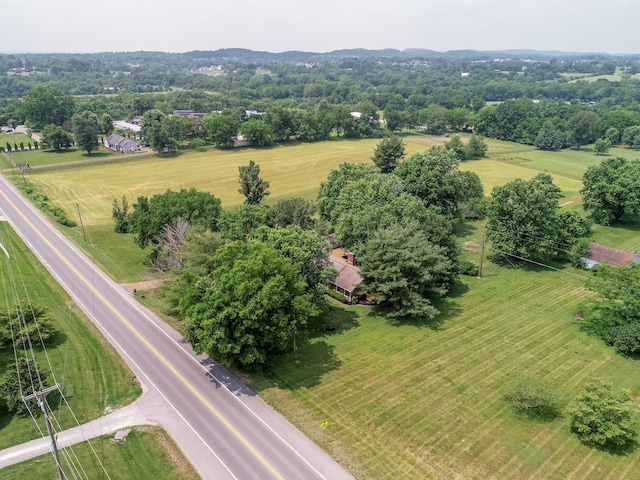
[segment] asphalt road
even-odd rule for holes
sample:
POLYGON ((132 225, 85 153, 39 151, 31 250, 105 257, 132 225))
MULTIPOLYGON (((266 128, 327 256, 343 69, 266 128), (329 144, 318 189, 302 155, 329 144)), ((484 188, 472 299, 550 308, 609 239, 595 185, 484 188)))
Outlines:
MULTIPOLYGON (((160 424, 174 437, 204 479, 317 479, 336 480, 353 478, 349 473, 222 367, 203 357, 198 357, 176 332, 165 325, 159 318, 139 304, 126 289, 111 280, 56 229, 53 225, 28 203, 4 177, 0 174, 0 209, 19 235, 92 321, 96 324, 125 360, 151 396, 157 397, 157 402, 144 413, 147 418, 160 424)), ((318 418, 318 429, 323 419, 318 418)))

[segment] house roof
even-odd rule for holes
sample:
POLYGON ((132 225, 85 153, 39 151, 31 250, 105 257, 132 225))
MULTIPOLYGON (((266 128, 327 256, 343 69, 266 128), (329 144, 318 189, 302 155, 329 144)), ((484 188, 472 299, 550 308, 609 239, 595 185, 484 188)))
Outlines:
POLYGON ((125 138, 120 135, 116 134, 112 134, 106 138, 109 146, 116 146, 133 145, 137 148, 137 143, 133 140, 129 138, 125 138))
POLYGON ((640 263, 640 254, 616 249, 595 243, 589 243, 591 254, 588 258, 602 263, 606 263, 619 266, 625 266, 629 262, 640 263))
POLYGON ((334 267, 338 270, 339 274, 333 283, 338 286, 352 293, 363 280, 359 273, 359 267, 351 264, 341 259, 331 256, 330 259, 334 267))
POLYGON ((124 137, 118 134, 112 134, 105 138, 110 145, 116 145, 121 142, 124 138, 124 137))

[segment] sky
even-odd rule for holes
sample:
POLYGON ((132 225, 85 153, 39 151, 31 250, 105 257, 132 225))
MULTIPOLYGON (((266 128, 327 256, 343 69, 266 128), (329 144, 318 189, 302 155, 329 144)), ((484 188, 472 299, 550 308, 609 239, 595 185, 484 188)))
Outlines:
POLYGON ((439 51, 468 49, 479 50, 529 49, 574 52, 640 53, 640 0, 315 0, 225 0, 134 0, 110 2, 94 0, 30 0, 8 4, 8 0, 0 0, 0 5, 4 4, 0 53, 76 53, 138 51, 180 52, 226 48, 242 48, 273 52, 296 50, 322 52, 350 48, 383 49, 424 48, 439 51))

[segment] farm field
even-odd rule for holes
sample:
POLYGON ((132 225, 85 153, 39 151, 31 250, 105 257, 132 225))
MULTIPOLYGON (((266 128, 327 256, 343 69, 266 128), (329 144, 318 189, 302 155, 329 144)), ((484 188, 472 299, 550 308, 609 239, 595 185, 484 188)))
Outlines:
MULTIPOLYGON (((486 261, 483 280, 464 276, 453 296, 440 304, 443 313, 434 324, 390 322, 368 307, 335 307, 318 321, 337 329, 312 338, 310 344, 284 357, 263 374, 245 377, 252 388, 360 478, 391 479, 521 478, 526 479, 632 479, 640 469, 640 449, 619 455, 585 447, 569 431, 567 415, 546 423, 518 418, 503 398, 513 377, 523 372, 546 380, 565 407, 594 376, 640 396, 640 362, 617 354, 599 340, 584 333, 574 315, 588 294, 583 285, 588 273, 562 266, 561 271, 538 268, 509 268, 486 261), (325 419, 331 422, 325 431, 318 426, 325 419)), ((368 162, 377 140, 356 141, 337 140, 315 144, 296 144, 264 150, 194 152, 171 158, 151 158, 133 162, 36 173, 27 177, 70 214, 79 203, 90 240, 84 245, 79 228, 67 230, 115 279, 141 279, 145 273, 141 267, 118 266, 144 255, 128 238, 111 232, 111 202, 125 193, 132 204, 137 196, 190 187, 207 190, 222 199, 225 209, 240 204, 244 198, 237 192, 237 167, 252 160, 260 164, 264 178, 270 181, 272 194, 267 203, 293 195, 314 199, 321 181, 342 162, 368 162)), ((602 160, 587 149, 545 153, 523 145, 489 140, 489 158, 463 163, 461 168, 476 171, 484 183, 486 192, 517 177, 529 178, 544 170, 552 175, 574 208, 579 208, 580 175, 590 166, 602 160)), ((592 239, 630 250, 640 250, 640 226, 596 227, 592 239)), ((447 139, 406 136, 408 156, 447 139)), ((463 224, 459 229, 459 242, 481 242, 481 224, 463 224)), ((611 154, 636 158, 638 153, 615 147, 611 154)), ((476 249, 464 252, 467 259, 477 261, 479 253, 476 249)), ((640 405, 635 402, 636 420, 640 427, 640 405)))
MULTIPOLYGON (((33 182, 72 218, 77 219, 76 204, 80 209, 88 240, 84 242, 79 226, 68 232, 105 269, 118 281, 130 283, 144 279, 146 273, 141 263, 146 253, 134 246, 129 236, 112 233, 111 207, 114 199, 126 195, 131 206, 140 195, 151 196, 165 191, 192 187, 210 192, 222 200, 224 209, 240 205, 244 199, 238 191, 238 167, 254 160, 260 165, 262 176, 271 183, 267 204, 291 196, 301 196, 308 199, 315 199, 320 183, 325 180, 329 172, 344 162, 369 162, 378 140, 345 140, 341 139, 311 144, 297 143, 265 149, 211 150, 200 152, 194 151, 171 157, 143 157, 139 160, 122 163, 106 163, 87 167, 36 172, 26 177, 33 182)), ((482 179, 487 195, 495 187, 516 178, 531 178, 542 170, 550 173, 569 199, 577 197, 581 186, 581 176, 588 166, 599 162, 603 157, 597 156, 584 147, 579 151, 543 152, 529 146, 488 139, 488 159, 463 162, 460 168, 475 171, 482 179)), ((423 151, 433 144, 446 142, 447 138, 418 135, 405 135, 407 156, 423 151)), ((615 147, 612 154, 637 158, 637 152, 615 147)))

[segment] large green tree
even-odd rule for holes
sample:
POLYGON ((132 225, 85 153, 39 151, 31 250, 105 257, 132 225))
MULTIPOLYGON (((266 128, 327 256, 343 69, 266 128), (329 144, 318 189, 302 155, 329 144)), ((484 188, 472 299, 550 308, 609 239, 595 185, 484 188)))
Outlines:
POLYGON ((295 265, 299 267, 301 274, 307 285, 306 290, 317 303, 322 303, 328 282, 334 280, 338 272, 332 267, 329 257, 331 250, 329 243, 324 238, 314 231, 310 230, 304 230, 295 224, 284 228, 271 228, 264 226, 259 228, 253 233, 252 237, 274 248, 295 265))
POLYGON ((228 240, 245 240, 255 229, 266 224, 269 209, 266 205, 246 203, 233 209, 223 211, 220 217, 220 230, 222 237, 228 240))
POLYGON ((444 247, 449 257, 453 260, 457 259, 458 251, 452 236, 452 222, 439 213, 434 207, 427 208, 421 199, 406 192, 401 179, 396 176, 377 173, 346 184, 337 197, 330 218, 338 238, 346 248, 362 252, 370 238, 376 230, 386 228, 396 224, 407 225, 412 222, 418 223, 431 243, 444 247))
POLYGON ((445 295, 449 290, 456 278, 457 265, 449 256, 445 248, 431 243, 427 235, 417 223, 410 222, 405 225, 394 224, 374 232, 368 242, 363 254, 358 258, 361 265, 360 273, 364 281, 361 287, 364 291, 374 296, 379 304, 391 307, 387 314, 391 317, 413 318, 418 317, 432 319, 440 313, 432 302, 445 295))
POLYGON ((238 166, 239 172, 239 180, 240 188, 238 192, 243 194, 246 198, 245 203, 252 204, 260 204, 269 194, 269 182, 260 178, 260 168, 258 164, 251 160, 247 166, 238 166))
POLYGON ((197 352, 203 352, 227 364, 248 368, 261 366, 273 359, 275 355, 292 348, 306 336, 306 325, 309 317, 317 315, 319 311, 305 290, 306 284, 301 275, 298 267, 285 258, 275 249, 257 241, 238 241, 219 247, 214 258, 214 268, 211 275, 199 278, 186 289, 181 301, 181 306, 186 319, 184 333, 197 352))
POLYGON ((539 174, 531 180, 517 179, 502 186, 495 187, 487 206, 487 223, 488 237, 493 243, 494 248, 500 256, 513 256, 525 258, 539 258, 559 253, 559 249, 569 249, 579 237, 570 235, 566 232, 580 232, 582 237, 588 232, 588 224, 579 216, 568 217, 561 212, 558 202, 561 197, 561 189, 553 184, 552 178, 547 174, 539 174), (562 238, 562 244, 558 244, 558 238, 562 238))
POLYGON ((58 151, 68 148, 73 144, 73 137, 70 133, 60 126, 49 124, 42 129, 41 140, 47 148, 51 148, 58 151))
POLYGON ((339 168, 331 171, 328 176, 326 181, 321 183, 318 195, 317 205, 319 213, 322 219, 329 220, 336 215, 336 201, 341 192, 347 184, 361 179, 365 177, 369 177, 379 173, 379 169, 373 165, 363 164, 341 163, 339 168))
POLYGON ((316 207, 314 203, 299 197, 292 197, 279 200, 273 205, 269 209, 267 220, 268 225, 272 227, 286 227, 290 225, 297 225, 304 229, 312 229, 315 225, 314 215, 316 211, 316 207))
POLYGON ((72 97, 63 93, 59 88, 55 87, 36 86, 27 92, 22 103, 22 111, 29 127, 35 130, 42 130, 46 125, 51 124, 62 127, 63 121, 71 119, 74 112, 74 102, 72 97))
POLYGON ((376 166, 379 168, 382 173, 391 173, 398 165, 405 155, 405 144, 397 135, 391 135, 381 140, 376 146, 374 150, 374 154, 371 158, 376 166))
POLYGON ((434 135, 439 135, 445 132, 447 124, 447 109, 441 105, 435 104, 429 104, 427 108, 420 111, 419 116, 419 121, 425 128, 427 133, 434 135))
POLYGON ((249 119, 248 121, 242 124, 240 129, 242 134, 251 142, 252 146, 261 147, 273 145, 275 140, 274 133, 270 125, 261 120, 255 119, 249 119))
POLYGON ((588 111, 581 111, 572 116, 568 121, 568 127, 572 144, 576 146, 577 149, 586 144, 594 142, 601 135, 600 118, 596 112, 588 111))
POLYGON ((73 132, 76 144, 89 154, 93 151, 97 150, 99 146, 98 135, 100 131, 100 127, 98 118, 94 113, 87 111, 83 111, 74 115, 72 119, 73 127, 73 132))
POLYGON ((53 322, 46 308, 35 305, 31 305, 27 308, 15 308, 8 311, 0 312, 0 348, 3 348, 14 345, 20 349, 26 346, 33 345, 34 347, 43 346, 52 338, 55 333, 53 322))
POLYGON ((426 206, 433 206, 439 209, 443 214, 452 215, 456 213, 462 192, 460 182, 459 161, 456 154, 453 150, 437 145, 428 149, 423 153, 414 154, 397 168, 394 173, 402 179, 406 191, 422 199, 426 206))
POLYGON ((586 385, 584 392, 578 396, 568 410, 570 419, 571 430, 577 434, 580 440, 586 444, 607 448, 624 446, 633 442, 636 436, 631 408, 629 407, 630 399, 628 393, 620 389, 616 389, 610 384, 597 379, 586 385))
POLYGON ((47 379, 48 373, 45 369, 40 369, 36 363, 31 359, 27 360, 24 356, 18 358, 16 363, 11 364, 5 372, 3 382, 0 386, 0 397, 5 401, 6 407, 9 412, 14 412, 20 415, 25 416, 31 413, 37 416, 41 411, 36 399, 31 399, 26 403, 21 399, 25 396, 44 389, 49 386, 47 379))
POLYGON ((221 210, 221 201, 211 194, 192 188, 188 190, 182 189, 177 192, 169 190, 162 194, 155 195, 150 199, 144 196, 138 197, 137 202, 133 206, 133 210, 128 218, 129 231, 134 234, 136 243, 142 248, 154 243, 157 235, 162 231, 163 227, 174 221, 179 217, 187 221, 191 225, 202 225, 213 231, 218 230, 218 222, 221 210))
POLYGON ((240 130, 241 122, 235 115, 214 114, 205 116, 204 121, 208 139, 218 147, 227 148, 233 146, 234 139, 240 130))
POLYGON ((167 122, 167 116, 161 111, 157 109, 146 111, 142 120, 141 131, 141 135, 150 145, 152 149, 158 152, 167 152, 176 150, 178 145, 178 139, 174 136, 175 134, 169 122, 167 122))
POLYGON ((628 267, 619 267, 607 265, 598 265, 595 271, 595 275, 588 283, 588 287, 596 293, 596 299, 589 307, 586 319, 590 329, 619 351, 626 353, 635 353, 640 352, 640 299, 636 293, 640 287, 640 264, 633 264, 628 267))
POLYGON ((583 177, 583 205, 593 219, 598 223, 605 225, 620 221, 623 215, 640 216, 640 160, 628 160, 621 157, 604 159, 600 164, 589 167, 583 177))

